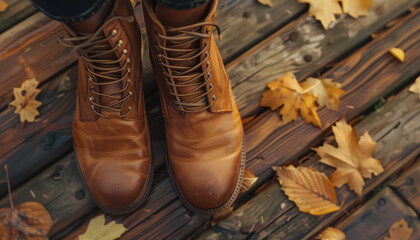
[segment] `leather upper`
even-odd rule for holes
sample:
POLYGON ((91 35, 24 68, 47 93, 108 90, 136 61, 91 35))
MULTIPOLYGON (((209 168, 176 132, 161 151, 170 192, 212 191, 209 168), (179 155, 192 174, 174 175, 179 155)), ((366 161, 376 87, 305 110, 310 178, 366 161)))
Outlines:
MULTIPOLYGON (((233 200, 236 196, 241 183, 243 166, 243 129, 240 115, 235 103, 231 90, 230 83, 217 47, 212 34, 210 38, 199 40, 202 48, 209 45, 209 52, 201 55, 201 59, 208 57, 210 74, 205 74, 201 81, 205 82, 209 76, 213 76, 206 84, 204 91, 211 89, 207 96, 207 103, 212 106, 207 109, 196 112, 185 112, 174 104, 175 98, 170 94, 171 86, 167 82, 167 75, 163 72, 172 70, 162 65, 158 59, 159 51, 167 54, 161 46, 167 47, 167 42, 159 35, 165 35, 167 31, 155 15, 153 3, 149 0, 143 1, 146 26, 150 44, 150 55, 157 79, 164 118, 167 142, 168 156, 176 184, 185 200, 196 207, 202 209, 216 209, 233 200)), ((212 1, 207 16, 203 22, 213 22, 218 1, 212 1)), ((200 32, 205 34, 213 33, 213 25, 201 27, 200 32)), ((165 64, 171 64, 168 60, 165 64)))
MULTIPOLYGON (((118 84, 121 84, 121 98, 128 96, 126 100, 116 106, 122 110, 118 112, 95 106, 92 102, 103 104, 112 100, 91 91, 103 93, 102 85, 91 83, 96 82, 102 83, 107 81, 88 71, 89 64, 81 55, 79 59, 79 71, 76 107, 73 124, 73 135, 74 147, 83 177, 95 199, 103 208, 113 210, 131 208, 145 192, 146 185, 149 178, 151 165, 151 157, 149 131, 145 111, 141 75, 141 40, 139 27, 134 18, 134 13, 130 1, 126 0, 116 0, 114 7, 107 19, 111 19, 116 16, 120 16, 108 22, 103 28, 102 33, 108 38, 108 43, 111 48, 115 48, 110 54, 118 60, 116 64, 121 67, 125 65, 122 75, 127 74, 124 80, 109 86, 119 89, 118 84), (107 117, 99 116, 97 112, 107 117)), ((66 27, 69 36, 78 36, 72 30, 66 27)), ((115 91, 112 87, 107 93, 115 91)))

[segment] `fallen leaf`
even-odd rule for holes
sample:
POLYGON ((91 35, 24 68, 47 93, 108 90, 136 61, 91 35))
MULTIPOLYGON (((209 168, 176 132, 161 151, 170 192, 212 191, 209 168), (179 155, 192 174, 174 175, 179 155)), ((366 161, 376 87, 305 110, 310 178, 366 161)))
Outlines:
POLYGON ((369 8, 373 6, 373 0, 341 0, 342 2, 343 8, 343 12, 348 14, 354 18, 358 18, 360 16, 367 16, 369 8))
POLYGON ((359 140, 356 131, 342 119, 335 124, 332 128, 338 148, 326 143, 321 147, 314 149, 321 158, 321 162, 337 169, 330 177, 333 184, 338 188, 347 183, 351 189, 359 195, 362 195, 362 191, 365 184, 364 179, 365 178, 371 179, 372 174, 377 175, 384 171, 380 161, 372 157, 376 147, 376 142, 374 142, 367 131, 359 140))
POLYGON ((336 228, 330 227, 328 227, 322 231, 315 239, 318 240, 345 240, 346 238, 344 233, 340 230, 336 228))
POLYGON ((41 90, 36 88, 39 83, 34 77, 33 79, 27 80, 23 82, 20 88, 14 88, 13 91, 15 99, 9 104, 17 109, 13 112, 20 115, 20 120, 23 124, 25 121, 32 122, 34 121, 36 116, 40 114, 36 109, 43 104, 35 99, 41 90))
POLYGON ((403 219, 402 219, 399 221, 394 223, 390 228, 388 232, 390 237, 391 238, 385 237, 385 240, 409 240, 413 232, 413 229, 408 227, 408 223, 403 219))
POLYGON ((410 86, 409 91, 413 93, 417 93, 419 96, 419 100, 420 98, 420 76, 418 77, 417 78, 414 84, 410 86))
POLYGON ((226 218, 232 214, 233 212, 233 207, 229 207, 224 210, 223 211, 213 215, 211 222, 211 226, 215 226, 218 222, 226 218))
POLYGON ((341 88, 341 84, 336 82, 332 82, 332 79, 323 79, 313 78, 309 78, 301 84, 303 91, 308 91, 317 97, 317 102, 320 107, 325 106, 329 109, 336 111, 339 109, 340 97, 344 92, 341 88))
POLYGON ((119 238, 123 233, 127 231, 127 229, 122 225, 124 224, 119 224, 114 220, 105 225, 105 218, 104 214, 102 214, 90 220, 86 232, 80 235, 79 236, 79 240, 113 240, 119 238))
POLYGON ((282 123, 285 124, 290 122, 296 120, 299 112, 305 122, 314 124, 316 126, 321 127, 321 122, 317 113, 317 106, 315 105, 316 97, 309 92, 303 90, 297 81, 294 75, 290 73, 286 73, 284 77, 280 78, 275 81, 268 83, 269 90, 264 92, 259 106, 270 107, 272 111, 276 110, 281 107, 279 113, 282 117, 282 123))
POLYGON ((260 4, 265 5, 271 7, 273 7, 274 6, 273 1, 274 0, 257 0, 260 4))
POLYGON ((389 50, 390 53, 399 60, 399 61, 404 62, 405 54, 403 50, 399 48, 393 48, 389 50))
POLYGON ((246 167, 244 174, 240 192, 245 192, 249 190, 256 182, 259 179, 247 168, 246 167))
POLYGON ((283 190, 290 200, 296 204, 300 211, 315 215, 324 215, 339 210, 340 208, 337 204, 337 199, 333 184, 331 182, 325 174, 311 168, 301 166, 296 168, 291 165, 286 167, 272 167, 276 172, 283 190))
POLYGON ((44 240, 48 239, 47 235, 52 226, 52 220, 50 215, 46 209, 38 202, 25 202, 17 206, 13 205, 10 187, 7 165, 5 165, 7 184, 9 193, 10 208, 4 208, 0 209, 0 239, 7 239, 44 240))
POLYGON ((0 12, 1 12, 5 11, 8 7, 8 5, 5 1, 4 3, 4 0, 0 0, 0 12))
POLYGON ((310 16, 314 16, 317 20, 321 21, 321 23, 324 28, 324 29, 328 29, 329 24, 336 20, 335 15, 336 14, 342 14, 342 10, 338 0, 298 0, 299 2, 304 3, 308 3, 310 4, 309 13, 310 16))

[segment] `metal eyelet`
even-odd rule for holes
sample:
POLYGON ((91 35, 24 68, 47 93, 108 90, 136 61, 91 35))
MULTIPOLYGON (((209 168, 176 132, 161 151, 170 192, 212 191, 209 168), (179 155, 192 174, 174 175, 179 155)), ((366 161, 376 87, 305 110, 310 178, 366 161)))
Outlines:
POLYGON ((91 96, 89 98, 90 103, 91 102, 95 99, 91 96))
POLYGON ((89 77, 88 80, 90 82, 92 82, 93 78, 92 80, 92 77, 89 77))
POLYGON ((114 37, 118 34, 118 31, 115 29, 111 30, 111 34, 113 38, 114 37))
POLYGON ((212 75, 209 71, 208 73, 208 78, 211 78, 212 76, 212 75))
POLYGON ((211 89, 213 88, 213 84, 211 82, 209 85, 211 89))
POLYGON ((126 60, 127 63, 130 63, 131 61, 130 57, 129 59, 128 57, 126 60))
POLYGON ((91 110, 94 110, 94 105, 91 105, 91 110))
POLYGON ((210 31, 210 29, 208 27, 206 30, 206 33, 209 33, 210 31))
POLYGON ((210 65, 210 62, 208 60, 207 62, 207 67, 211 66, 210 65))
POLYGON ((129 79, 127 79, 127 83, 130 83, 132 81, 129 79))
POLYGON ((128 19, 129 22, 134 22, 135 19, 134 16, 129 16, 128 19))
POLYGON ((207 40, 204 44, 206 47, 208 44, 207 40))
POLYGON ((130 90, 129 95, 131 96, 133 94, 130 90))
POLYGON ((217 100, 217 96, 215 95, 212 96, 213 101, 216 101, 217 100))
POLYGON ((128 109, 131 110, 132 108, 132 106, 128 106, 128 109))
POLYGON ((127 71, 128 73, 132 71, 131 70, 130 68, 127 68, 127 71))
POLYGON ((122 46, 123 42, 123 40, 119 40, 117 45, 120 46, 122 46))
POLYGON ((127 54, 128 52, 128 50, 127 49, 123 49, 123 54, 127 54))

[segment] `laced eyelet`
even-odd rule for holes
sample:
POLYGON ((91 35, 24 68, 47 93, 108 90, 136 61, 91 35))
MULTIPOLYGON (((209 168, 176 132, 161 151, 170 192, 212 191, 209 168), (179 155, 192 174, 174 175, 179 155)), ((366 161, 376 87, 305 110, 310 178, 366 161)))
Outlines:
POLYGON ((206 47, 208 44, 207 40, 204 44, 206 47))
POLYGON ((127 54, 128 52, 128 50, 127 49, 123 49, 123 54, 127 54))
POLYGON ((119 40, 117 45, 120 46, 122 46, 123 42, 123 40, 119 40))
POLYGON ((95 99, 91 96, 89 98, 90 103, 91 102, 95 99))
POLYGON ((130 90, 129 95, 131 96, 133 94, 130 90))
POLYGON ((210 31, 210 29, 208 27, 206 30, 206 33, 209 33, 210 31))
POLYGON ((91 105, 91 110, 94 110, 94 105, 91 105))
POLYGON ((127 63, 130 63, 131 61, 130 57, 129 59, 128 57, 126 60, 127 63))
POLYGON ((213 88, 213 84, 211 82, 209 85, 211 89, 213 88))
POLYGON ((132 71, 131 70, 130 68, 127 68, 127 71, 128 73, 132 71))
POLYGON ((131 110, 132 108, 132 106, 128 106, 128 109, 131 110))
POLYGON ((130 83, 132 81, 129 79, 127 79, 127 83, 130 83))
POLYGON ((134 22, 135 19, 134 16, 129 16, 128 19, 129 22, 134 22))
POLYGON ((207 67, 211 66, 210 65, 210 62, 208 60, 207 62, 207 67))
POLYGON ((211 78, 212 76, 212 75, 209 71, 208 73, 208 78, 211 78))
POLYGON ((216 101, 217 100, 217 96, 215 95, 212 96, 213 101, 216 101))
POLYGON ((114 37, 118 34, 118 31, 116 29, 112 29, 114 30, 111 30, 111 36, 114 37))
POLYGON ((93 78, 92 80, 92 77, 89 77, 88 80, 90 82, 92 82, 93 78))

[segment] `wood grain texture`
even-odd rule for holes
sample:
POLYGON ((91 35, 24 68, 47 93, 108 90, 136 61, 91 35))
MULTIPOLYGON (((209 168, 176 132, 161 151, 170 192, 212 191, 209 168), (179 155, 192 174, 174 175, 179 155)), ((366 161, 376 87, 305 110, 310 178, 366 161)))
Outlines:
POLYGON ((336 226, 345 233, 347 239, 370 240, 380 238, 383 234, 388 232, 388 230, 394 223, 399 221, 404 218, 407 221, 411 223, 418 221, 417 216, 414 211, 401 200, 393 191, 388 188, 386 188, 376 195, 357 210, 350 216, 347 219, 336 226))
POLYGON ((25 19, 31 15, 37 12, 37 10, 32 4, 30 0, 5 0, 4 2, 8 4, 8 6, 6 10, 2 12, 0 12, 0 33, 1 33, 13 26, 19 22, 25 19))
MULTIPOLYGON (((336 192, 343 209, 338 212, 319 217, 299 212, 297 208, 291 203, 280 189, 279 183, 275 183, 260 193, 253 199, 235 211, 232 216, 222 221, 216 226, 199 237, 203 239, 215 239, 236 236, 238 240, 247 237, 251 239, 261 239, 269 236, 282 239, 306 239, 333 222, 342 215, 346 214, 348 209, 363 199, 349 190, 346 185, 336 192), (270 200, 277 202, 276 207, 269 204, 270 200), (251 227, 256 229, 250 232, 251 227), (264 219, 262 224, 260 218, 264 219)), ((377 147, 374 157, 380 160, 386 172, 368 181, 363 193, 365 194, 374 189, 385 180, 412 162, 420 152, 420 103, 415 95, 408 92, 408 88, 404 90, 384 106, 356 124, 355 128, 360 136, 364 131, 368 131, 373 139, 377 141, 377 147)), ((318 163, 312 163, 309 165, 327 173, 333 173, 331 168, 318 163)), ((318 157, 312 157, 311 162, 317 161, 318 157)))
POLYGON ((398 195, 405 199, 406 202, 418 213, 420 213, 420 162, 406 172, 395 181, 391 184, 391 188, 396 191, 398 195))

